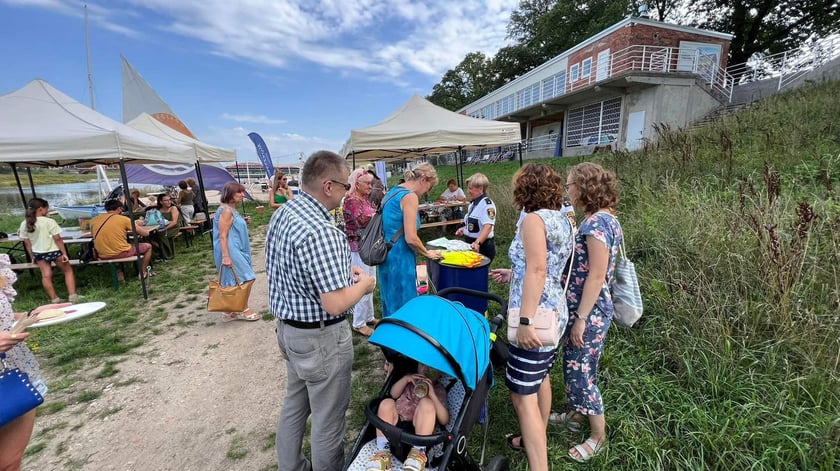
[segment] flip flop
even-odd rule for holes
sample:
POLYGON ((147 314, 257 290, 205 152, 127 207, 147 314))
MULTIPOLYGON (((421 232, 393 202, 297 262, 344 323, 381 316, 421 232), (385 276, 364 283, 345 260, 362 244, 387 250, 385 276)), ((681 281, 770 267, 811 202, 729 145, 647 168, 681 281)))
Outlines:
POLYGON ((559 412, 551 412, 548 421, 552 424, 566 427, 569 431, 577 433, 581 431, 581 423, 576 421, 572 419, 572 416, 577 413, 569 411, 571 412, 557 413, 559 412))
POLYGON ((511 433, 506 435, 505 438, 509 447, 515 451, 525 452, 525 448, 524 444, 522 440, 521 434, 515 434, 511 433), (514 444, 514 440, 519 437, 519 445, 514 444))

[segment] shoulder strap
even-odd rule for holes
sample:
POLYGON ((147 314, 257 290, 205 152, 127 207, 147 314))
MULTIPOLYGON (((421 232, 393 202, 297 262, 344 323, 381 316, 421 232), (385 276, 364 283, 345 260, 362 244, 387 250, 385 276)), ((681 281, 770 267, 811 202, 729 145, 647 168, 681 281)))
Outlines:
POLYGON ((112 214, 112 215, 108 217, 98 229, 93 237, 94 240, 98 234, 102 229, 109 219, 113 217, 116 214, 112 214))
MULTIPOLYGON (((575 250, 576 246, 575 233, 573 227, 571 232, 572 246, 572 250, 569 259, 569 266, 568 270, 566 274, 566 281, 563 292, 565 299, 567 293, 570 282, 574 260, 575 250)), ((567 220, 568 220, 564 214, 562 217, 567 220)))
MULTIPOLYGON (((397 241, 404 231, 402 225, 395 234, 390 241, 389 246, 393 246, 397 241)), ((380 207, 377 211, 381 216, 384 207, 388 201, 396 195, 396 194, 390 196, 390 197, 383 201, 380 207)), ((402 189, 406 193, 410 191, 410 190, 400 187, 396 187, 402 189)))

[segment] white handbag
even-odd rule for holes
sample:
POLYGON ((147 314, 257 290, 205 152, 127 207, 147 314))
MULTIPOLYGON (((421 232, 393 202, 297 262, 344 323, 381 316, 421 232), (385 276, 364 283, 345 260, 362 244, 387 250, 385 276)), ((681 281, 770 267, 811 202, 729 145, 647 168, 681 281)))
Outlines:
POLYGON ((615 274, 614 279, 610 287, 611 291, 614 308, 614 320, 620 325, 626 327, 630 327, 639 320, 643 313, 643 304, 640 292, 640 288, 636 272, 634 263, 627 258, 623 241, 620 247, 620 258, 616 261, 615 274))

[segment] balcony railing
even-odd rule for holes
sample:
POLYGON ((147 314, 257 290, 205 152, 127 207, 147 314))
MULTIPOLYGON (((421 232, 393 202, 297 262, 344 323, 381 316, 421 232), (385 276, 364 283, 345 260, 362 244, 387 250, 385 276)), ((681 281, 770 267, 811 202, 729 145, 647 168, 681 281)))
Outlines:
POLYGON ((730 66, 726 72, 733 77, 737 85, 773 78, 777 78, 777 91, 781 90, 809 72, 834 59, 840 57, 840 35, 835 35, 804 45, 799 48, 765 56, 757 55, 746 63, 730 66))

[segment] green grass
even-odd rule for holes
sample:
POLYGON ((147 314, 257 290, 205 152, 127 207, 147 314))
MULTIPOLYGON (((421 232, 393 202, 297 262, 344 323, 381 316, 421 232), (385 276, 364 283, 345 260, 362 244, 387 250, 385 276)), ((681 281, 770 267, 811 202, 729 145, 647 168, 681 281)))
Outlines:
MULTIPOLYGON (((781 95, 691 134, 660 128, 660 140, 640 152, 599 155, 594 159, 617 173, 622 194, 619 212, 631 258, 636 262, 646 306, 645 316, 634 329, 611 329, 598 376, 607 408, 609 449, 586 467, 566 459, 566 449, 586 437, 552 427, 548 430, 552 470, 731 469, 840 469, 840 270, 840 121, 840 84, 835 83, 781 95)), ((107 377, 148 338, 176 325, 186 334, 202 317, 170 319, 166 307, 204 297, 213 269, 206 236, 187 249, 178 241, 176 260, 159 266, 146 302, 135 279, 114 293, 107 271, 97 266, 75 270, 80 293, 108 303, 107 309, 86 319, 34 331, 29 344, 35 346, 51 391, 48 402, 39 408, 39 415, 59 412, 84 391, 83 371, 107 377)), ((355 361, 346 441, 348 448, 364 421, 363 406, 384 383, 381 353, 355 334, 355 361)), ((497 204, 497 257, 492 267, 508 266, 507 250, 518 212, 512 207, 510 182, 519 162, 464 167, 466 177, 479 170, 491 180, 490 195, 497 204)), ((507 455, 513 471, 528 469, 523 455, 507 450, 503 435, 519 429, 499 370, 491 393, 487 456, 507 455)), ((48 302, 37 277, 25 272, 19 276, 17 312, 48 302)), ((551 377, 555 409, 565 408, 561 371, 551 377)), ((469 436, 469 448, 475 457, 480 451, 483 430, 477 426, 469 436)), ((542 159, 562 172, 583 158, 542 159)), ((255 214, 251 204, 252 234, 267 223, 271 213, 255 214)), ((0 218, 0 231, 19 226, 20 218, 0 218)), ((438 167, 441 183, 455 175, 454 167, 438 167)), ((420 232, 425 240, 441 236, 439 228, 420 232)), ((248 450, 232 441, 228 452, 235 456, 248 450)), ((490 283, 493 292, 507 298, 506 287, 490 283)), ((430 192, 433 199, 443 190, 443 182, 430 192)), ((57 290, 64 292, 63 280, 55 277, 57 290)), ((66 469, 84 466, 80 463, 62 463, 66 469)), ((253 247, 263 245, 258 234, 253 247)))

